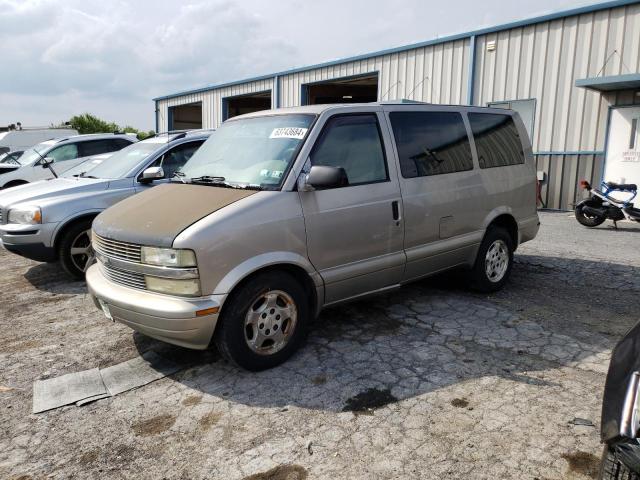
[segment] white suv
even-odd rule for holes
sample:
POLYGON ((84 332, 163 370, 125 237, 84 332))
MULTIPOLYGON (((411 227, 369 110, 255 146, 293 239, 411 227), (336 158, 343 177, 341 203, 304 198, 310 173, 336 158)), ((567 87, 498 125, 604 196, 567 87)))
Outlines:
POLYGON ((54 174, 59 175, 74 166, 85 161, 92 156, 117 151, 137 141, 134 134, 87 134, 49 140, 38 144, 27 150, 16 160, 19 165, 9 165, 16 168, 8 172, 4 169, 0 169, 0 189, 6 188, 46 179, 54 178, 54 174), (47 163, 43 160, 47 158, 47 163))

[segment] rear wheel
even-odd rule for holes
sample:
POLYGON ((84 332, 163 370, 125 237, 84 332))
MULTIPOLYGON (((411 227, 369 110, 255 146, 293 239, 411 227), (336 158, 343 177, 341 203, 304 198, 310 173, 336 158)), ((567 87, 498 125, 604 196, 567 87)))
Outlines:
POLYGON ((87 270, 95 260, 95 256, 92 248, 90 239, 92 219, 80 221, 68 227, 62 236, 59 242, 58 253, 59 258, 64 270, 76 279, 83 279, 87 270))
POLYGON ((590 215, 583 211, 583 206, 588 206, 594 208, 601 206, 595 202, 589 200, 584 202, 579 203, 575 208, 575 215, 578 222, 583 225, 589 227, 594 227, 598 226, 603 223, 607 217, 590 215))
POLYGON ((472 288, 481 292, 486 293, 493 292, 501 289, 507 281, 510 274, 513 262, 513 241, 507 231, 499 227, 489 227, 489 228, 479 248, 474 266, 470 273, 470 283, 472 288))
POLYGON ((640 476, 627 468, 620 460, 615 452, 607 445, 605 445, 602 457, 599 478, 601 480, 640 480, 640 476))
POLYGON ((268 272, 255 276, 237 289, 226 302, 214 338, 215 343, 221 353, 226 359, 247 370, 258 371, 274 367, 286 361, 301 345, 306 337, 309 314, 309 303, 303 287, 290 275, 284 272, 268 272))

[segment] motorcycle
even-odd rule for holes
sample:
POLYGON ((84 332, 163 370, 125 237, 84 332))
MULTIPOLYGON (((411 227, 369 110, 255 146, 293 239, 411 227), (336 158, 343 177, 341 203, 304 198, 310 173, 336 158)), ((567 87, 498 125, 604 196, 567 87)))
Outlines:
POLYGON ((583 225, 589 227, 596 227, 609 219, 613 221, 616 229, 617 227, 617 222, 626 219, 640 223, 640 209, 634 207, 632 202, 637 194, 637 185, 633 184, 619 184, 612 182, 601 182, 601 190, 593 188, 586 180, 582 180, 579 185, 591 194, 590 198, 582 201, 575 206, 575 215, 578 222, 583 225), (627 194, 632 194, 630 198, 625 199, 616 198, 611 195, 614 192, 621 192, 627 194))

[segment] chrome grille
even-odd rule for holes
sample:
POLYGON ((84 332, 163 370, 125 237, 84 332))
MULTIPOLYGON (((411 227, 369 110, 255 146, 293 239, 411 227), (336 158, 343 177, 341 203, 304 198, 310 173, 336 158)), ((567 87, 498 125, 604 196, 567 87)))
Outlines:
POLYGON ((105 256, 132 262, 141 263, 141 245, 118 241, 99 236, 93 232, 92 245, 95 251, 105 256))
POLYGON ((115 268, 111 266, 105 265, 100 262, 98 262, 102 273, 104 277, 113 282, 125 286, 138 289, 146 290, 146 283, 144 277, 144 275, 115 268))
POLYGON ((0 224, 4 224, 3 208, 0 205, 0 224))

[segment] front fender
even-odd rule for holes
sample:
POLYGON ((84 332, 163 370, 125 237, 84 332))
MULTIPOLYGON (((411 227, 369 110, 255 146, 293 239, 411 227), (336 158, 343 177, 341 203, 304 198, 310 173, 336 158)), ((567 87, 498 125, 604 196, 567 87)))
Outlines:
MULTIPOLYGON (((238 265, 226 274, 214 289, 214 295, 224 295, 230 293, 237 284, 253 273, 261 269, 278 265, 293 265, 302 268, 308 274, 319 293, 323 290, 323 283, 321 277, 311 264, 308 259, 302 256, 291 252, 281 251, 264 253, 248 259, 238 265)), ((318 300, 322 300, 321 296, 318 300)))

